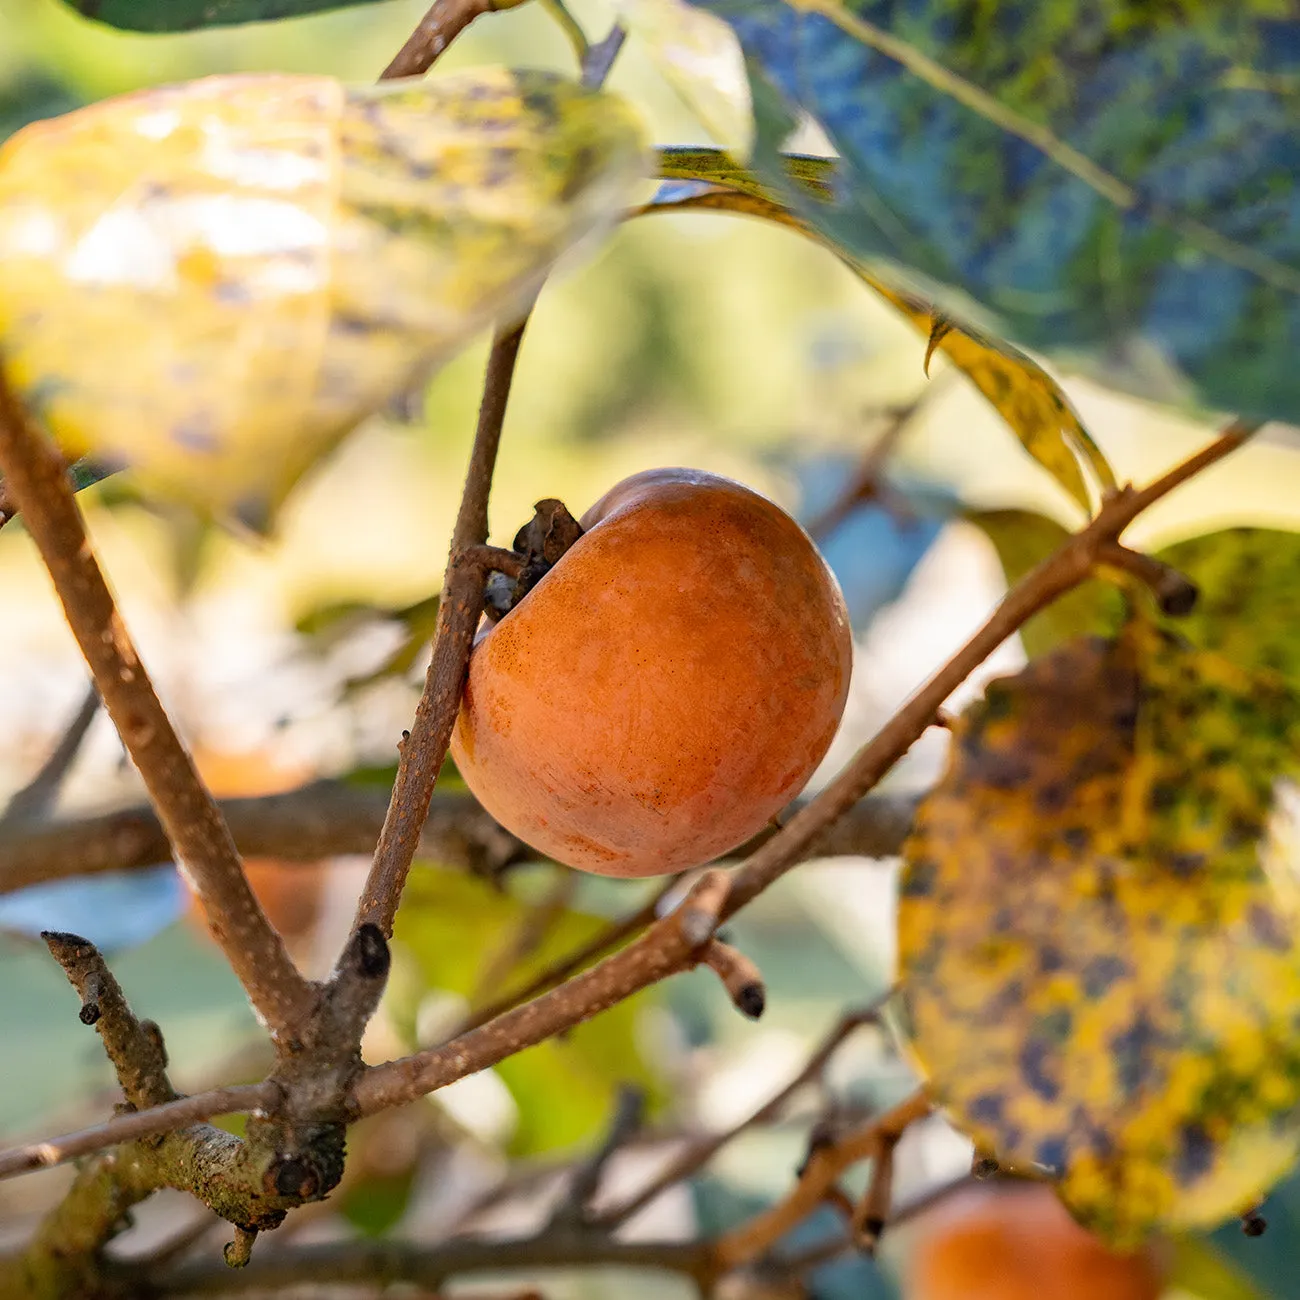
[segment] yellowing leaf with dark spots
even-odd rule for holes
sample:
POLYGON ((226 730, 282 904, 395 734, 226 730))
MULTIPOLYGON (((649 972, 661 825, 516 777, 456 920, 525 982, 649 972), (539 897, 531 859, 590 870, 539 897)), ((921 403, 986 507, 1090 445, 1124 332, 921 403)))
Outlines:
POLYGON ((1145 622, 1133 621, 1114 640, 1078 639, 1035 661, 1018 677, 997 681, 957 723, 948 770, 920 812, 906 849, 900 901, 901 1013, 909 1046, 934 1096, 962 1129, 1012 1167, 1054 1175, 1065 1202, 1084 1223, 1118 1245, 1132 1245, 1154 1231, 1208 1227, 1250 1208, 1295 1161, 1300 1123, 1300 701, 1275 674, 1245 672, 1218 655, 1193 650, 1145 622))
POLYGON ((638 120, 620 100, 546 73, 482 69, 443 78, 352 89, 326 77, 270 75, 218 77, 126 96, 25 128, 0 148, 0 351, 8 381, 62 445, 137 468, 143 487, 261 526, 301 474, 355 424, 418 381, 495 318, 515 312, 568 247, 616 219, 646 166, 638 120))
POLYGON ((1286 677, 1294 689, 1300 690, 1300 533, 1257 528, 1233 528, 1189 539, 1159 551, 1158 557, 1192 579, 1201 594, 1191 613, 1170 624, 1198 646, 1221 653, 1242 668, 1268 668, 1286 677))
MULTIPOLYGON (((907 317, 928 341, 922 364, 927 374, 934 353, 942 350, 1002 416, 1028 452, 1086 511, 1092 508, 1083 466, 1090 472, 1096 487, 1105 492, 1117 486, 1113 471, 1058 384, 1040 365, 1013 345, 988 336, 949 315, 937 315, 929 302, 887 283, 869 267, 778 202, 758 179, 717 150, 683 148, 659 151, 659 176, 666 180, 698 183, 668 186, 645 211, 728 211, 784 224, 822 243, 856 273, 862 281, 907 317)), ((790 180, 818 198, 829 198, 833 169, 828 160, 782 155, 790 180)))
POLYGON ((934 352, 944 352, 998 411, 1029 453, 1085 510, 1090 510, 1090 497, 1081 466, 1087 466, 1099 488, 1107 491, 1117 486, 1112 469, 1056 381, 1031 358, 1007 342, 989 337, 966 325, 960 325, 948 317, 936 317, 929 303, 891 287, 860 266, 856 266, 860 277, 913 323, 927 338, 926 368, 934 352))

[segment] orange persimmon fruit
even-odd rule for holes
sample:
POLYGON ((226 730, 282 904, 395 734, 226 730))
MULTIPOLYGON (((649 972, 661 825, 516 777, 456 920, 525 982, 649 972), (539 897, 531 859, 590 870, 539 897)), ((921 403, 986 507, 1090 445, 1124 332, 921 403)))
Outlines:
POLYGON ((471 656, 466 691, 450 747, 459 771, 489 813, 523 840, 561 863, 598 874, 631 877, 682 871, 713 859, 754 835, 802 789, 831 743, 844 709, 852 662, 851 632, 839 586, 808 535, 780 507, 737 482, 702 472, 668 468, 635 475, 614 487, 580 521, 586 531, 502 621, 482 628, 471 656))
POLYGON ((1162 1270, 1155 1251, 1117 1254, 1073 1220, 1049 1186, 1027 1183, 966 1187, 943 1199, 918 1221, 904 1288, 905 1300, 1158 1300, 1163 1290, 1162 1270))

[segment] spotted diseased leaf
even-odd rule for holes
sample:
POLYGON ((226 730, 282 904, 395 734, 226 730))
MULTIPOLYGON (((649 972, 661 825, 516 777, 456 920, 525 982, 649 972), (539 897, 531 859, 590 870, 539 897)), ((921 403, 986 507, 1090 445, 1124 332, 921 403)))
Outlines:
POLYGON ((1159 551, 1158 557, 1192 579, 1201 594, 1191 613, 1177 620, 1177 629, 1197 645, 1222 654, 1241 667, 1270 669, 1285 677, 1295 690, 1300 690, 1300 533, 1258 528, 1233 528, 1189 539, 1159 551))
MULTIPOLYGON (((754 216, 788 225, 825 243, 871 289, 885 299, 917 328, 929 344, 923 361, 927 370, 934 351, 944 352, 1000 414, 1028 452, 1087 511, 1092 503, 1084 467, 1102 492, 1117 486, 1113 471, 1056 380, 1035 361, 1016 347, 950 315, 937 316, 928 301, 892 284, 875 269, 827 239, 773 197, 758 178, 708 150, 660 150, 659 175, 669 181, 649 209, 656 211, 721 211, 754 216)), ((782 155, 784 189, 795 187, 808 194, 826 193, 831 172, 824 161, 782 155)))
MULTIPOLYGON (((1199 535, 1156 551, 1153 556, 1188 578, 1199 592, 1191 612, 1174 617, 1159 615, 1152 601, 1144 601, 1145 611, 1196 647, 1221 654, 1243 670, 1267 669, 1282 675, 1294 690, 1300 690, 1300 532, 1243 527, 1199 535)), ((1026 650, 1032 658, 1076 635, 1114 633, 1125 620, 1125 601, 1119 590, 1103 579, 1092 579, 1034 616, 1021 631, 1026 650)), ((1057 550, 1069 536, 1064 526, 1030 511, 971 511, 966 517, 986 534, 996 549, 1009 585, 1057 550)))
MULTIPOLYGON (((1269 0, 1136 4, 1128 0, 1045 0, 1037 4, 956 3, 948 0, 700 0, 734 27, 750 62, 756 102, 775 93, 789 116, 804 111, 822 124, 840 156, 834 203, 799 203, 801 214, 835 243, 861 258, 890 261, 944 310, 971 299, 993 314, 995 330, 1032 349, 1066 357, 1133 392, 1261 418, 1300 420, 1300 370, 1293 364, 1300 327, 1300 198, 1296 84, 1300 69, 1300 20, 1293 5, 1269 0)), ((777 174, 761 146, 756 155, 768 180, 777 174)))
POLYGON ((960 369, 1005 420, 1030 455, 1087 511, 1091 507, 1090 494, 1080 465, 1086 465, 1100 490, 1111 490, 1117 485, 1112 469, 1057 382, 1042 367, 1014 346, 945 316, 936 316, 929 304, 914 295, 897 290, 859 266, 859 276, 930 338, 926 366, 933 351, 941 351, 960 369))
POLYGON ((1275 674, 1244 672, 1218 655, 1188 648, 1162 630, 1134 620, 1114 639, 1080 638, 1035 661, 1020 676, 995 682, 956 727, 948 771, 922 807, 906 850, 900 901, 901 1014, 908 1043, 935 1096, 963 1129, 1010 1166, 1055 1175, 1063 1198, 1081 1221, 1119 1245, 1131 1245, 1153 1231, 1208 1227, 1252 1206, 1294 1162, 1300 1126, 1300 701, 1275 674))
POLYGON ((408 389, 495 318, 519 310, 561 253, 615 219, 644 165, 639 123, 621 101, 547 73, 484 69, 432 81, 350 89, 328 78, 270 75, 220 77, 123 97, 23 130, 0 149, 0 350, 8 379, 62 445, 133 466, 148 488, 263 527, 297 478, 358 421, 408 389))

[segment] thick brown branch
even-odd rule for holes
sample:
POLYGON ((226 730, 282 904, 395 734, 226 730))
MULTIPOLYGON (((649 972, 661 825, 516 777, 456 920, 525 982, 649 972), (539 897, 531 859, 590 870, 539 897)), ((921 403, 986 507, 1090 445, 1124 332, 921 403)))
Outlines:
POLYGON ((28 421, 5 384, 0 379, 0 469, 45 564, 105 706, 142 777, 172 845, 204 907, 213 932, 256 1009, 276 1036, 290 1032, 309 1012, 315 1000, 314 987, 299 974, 248 885, 232 838, 159 700, 119 614, 93 552, 61 459, 28 421))
MULTIPOLYGON (((324 780, 278 794, 220 801, 218 806, 242 855, 308 863, 327 856, 372 853, 390 800, 382 789, 353 786, 346 782, 324 780)), ((0 826, 0 894, 44 882, 99 873, 147 868, 169 860, 172 852, 156 813, 146 804, 99 815, 50 823, 0 826)), ((513 863, 538 860, 538 853, 498 825, 469 794, 440 791, 434 795, 416 847, 416 858, 490 877, 513 863)), ((882 796, 862 801, 822 836, 817 850, 827 856, 888 857, 897 853, 910 828, 916 805, 915 797, 882 796)), ((491 1014, 550 987, 587 962, 648 925, 656 915, 652 907, 640 909, 587 950, 494 1006, 491 1014)), ((733 855, 740 858, 772 837, 774 829, 766 829, 733 855)))
MULTIPOLYGON (((219 807, 241 853, 249 857, 268 857, 294 862, 311 862, 327 856, 372 853, 390 800, 384 789, 357 787, 341 781, 319 781, 285 793, 220 801, 219 807)), ((94 816, 54 823, 0 825, 0 894, 46 881, 106 872, 147 868, 171 859, 171 849, 155 812, 143 805, 94 816)), ((415 849, 418 857, 490 877, 513 862, 536 859, 536 853, 503 829, 466 793, 438 793, 434 797, 415 849)))
POLYGON ((394 918, 456 718, 469 654, 483 608, 482 567, 466 558, 466 548, 485 544, 488 530, 488 499, 510 388, 525 327, 522 323, 497 335, 492 347, 465 488, 453 534, 430 663, 424 687, 401 758, 389 808, 357 911, 356 925, 373 924, 390 937, 394 918))
POLYGON ((334 1285, 408 1282, 435 1291, 449 1278, 464 1274, 571 1266, 607 1266, 668 1271, 704 1280, 711 1276, 708 1243, 663 1241, 625 1242, 583 1234, 549 1232, 527 1240, 461 1239, 430 1246, 397 1241, 381 1242, 354 1241, 268 1251, 237 1272, 202 1262, 187 1266, 156 1282, 159 1293, 169 1297, 230 1294, 245 1291, 265 1293, 316 1282, 334 1285))

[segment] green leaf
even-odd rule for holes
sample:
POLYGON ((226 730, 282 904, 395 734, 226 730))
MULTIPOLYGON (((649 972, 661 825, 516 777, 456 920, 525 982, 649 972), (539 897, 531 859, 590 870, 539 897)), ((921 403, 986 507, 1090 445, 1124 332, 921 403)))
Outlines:
MULTIPOLYGON (((1150 600, 1143 602, 1147 613, 1173 634, 1199 648, 1223 655, 1244 671, 1274 671, 1300 692, 1300 645, 1295 632, 1300 626, 1300 532, 1240 527, 1196 536, 1155 552, 1153 557, 1187 576, 1199 590, 1198 601, 1190 613, 1176 617, 1160 615, 1150 600)), ((1036 615, 1021 629, 1026 651, 1032 658, 1075 636, 1091 633, 1113 634, 1124 621, 1125 601, 1119 589, 1102 579, 1092 579, 1036 615)), ((1057 522, 1029 511, 970 511, 966 517, 987 534, 996 549, 1009 586, 1056 551, 1070 534, 1057 522)))
MULTIPOLYGON (((927 369, 933 352, 941 351, 960 369, 1005 420, 1030 455, 1043 466, 1078 504, 1088 511, 1092 502, 1082 468, 1086 466, 1098 488, 1105 492, 1117 486, 1112 469, 1057 382, 1031 358, 1014 347, 950 315, 938 316, 925 300, 892 285, 864 263, 834 245, 827 245, 863 282, 909 320, 928 341, 923 363, 927 369)), ((825 243, 806 223, 772 197, 761 181, 723 157, 702 149, 660 150, 659 176, 677 183, 665 187, 646 210, 653 212, 699 210, 748 215, 788 225, 825 243)), ((781 155, 783 181, 813 195, 824 189, 830 174, 824 161, 781 155)))
POLYGON ((9 381, 62 445, 135 470, 143 488, 264 531, 293 484, 356 424, 438 367, 494 320, 517 314, 565 251, 616 220, 644 166, 640 122, 622 101, 547 73, 484 68, 431 81, 349 89, 328 78, 270 75, 219 77, 114 99, 19 132, 0 151, 0 347, 9 381))
POLYGON ((1266 1296, 1237 1268, 1226 1260, 1203 1238, 1181 1237, 1173 1245, 1173 1262, 1169 1275, 1169 1283, 1179 1291, 1202 1300, 1267 1300, 1266 1296))
POLYGON ((734 33, 724 21, 682 0, 619 0, 617 8, 621 21, 641 43, 663 76, 723 148, 742 164, 752 151, 755 127, 750 90, 744 58, 734 33))
MULTIPOLYGON (((594 1137, 605 1127, 621 1082, 643 1086, 653 1102, 661 1093, 656 1074, 640 1054, 637 1029, 641 1014, 657 995, 649 989, 565 1034, 510 1057, 494 1068, 511 1092, 518 1109, 518 1122, 509 1147, 514 1154, 525 1155, 575 1146, 594 1137)), ((476 990, 481 973, 517 932, 529 909, 523 900, 470 877, 448 872, 418 872, 410 878, 395 929, 395 940, 413 956, 425 987, 470 997, 476 990)), ((536 949, 514 967, 504 986, 486 991, 494 997, 525 981, 587 942, 608 923, 601 918, 572 909, 562 913, 536 949)))
POLYGON ((1136 619, 1114 640, 1075 640, 998 683, 959 720, 945 777, 923 804, 904 854, 900 909, 901 1010, 907 1040, 935 1098, 963 1129, 1012 1168, 1054 1175, 1066 1204, 1088 1226, 1118 1245, 1132 1245, 1153 1232, 1208 1228, 1253 1206, 1292 1167, 1300 1142, 1300 701, 1274 674, 1253 675, 1136 619))
MULTIPOLYGON (((1091 578, 1038 612, 1021 629, 1021 638, 1027 655, 1033 659, 1074 636, 1113 631, 1122 622, 1124 606, 1122 594, 1106 580, 1091 578)), ((1071 535, 1062 525, 1033 511, 1010 510, 970 511, 965 517, 986 534, 996 550, 1009 587, 1058 550, 1071 535)))
POLYGON ((185 31, 209 27, 276 21, 367 3, 376 0, 62 0, 68 7, 87 18, 123 30, 156 33, 185 31))
MULTIPOLYGON (((823 126, 842 159, 833 203, 800 202, 800 214, 831 241, 857 257, 906 271, 915 289, 946 313, 981 304, 993 332, 1081 364, 1133 393, 1256 417, 1300 420, 1300 372, 1293 360, 1300 319, 1300 174, 1295 158, 1300 18, 1275 0, 1137 5, 1116 0, 1052 0, 1037 4, 957 4, 941 0, 702 0, 736 29, 751 65, 755 99, 778 95, 788 117, 806 112, 823 126)), ((781 179, 760 139, 759 168, 773 184, 781 179)))

